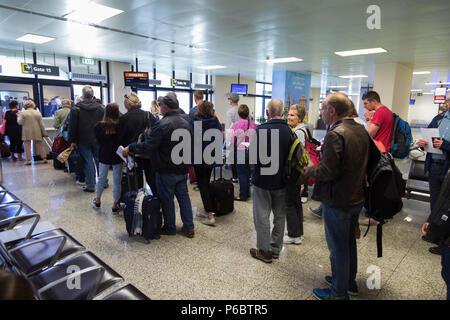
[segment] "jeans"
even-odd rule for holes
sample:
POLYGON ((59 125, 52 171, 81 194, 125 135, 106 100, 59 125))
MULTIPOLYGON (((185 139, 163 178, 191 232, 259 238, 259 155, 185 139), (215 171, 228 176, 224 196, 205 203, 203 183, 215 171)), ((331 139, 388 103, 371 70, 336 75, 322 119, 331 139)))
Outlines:
POLYGON ((105 186, 108 182, 108 176, 109 168, 112 166, 113 170, 113 197, 114 203, 118 203, 120 199, 121 193, 121 182, 123 163, 112 165, 106 164, 100 163, 99 166, 99 179, 96 188, 96 194, 97 198, 101 198, 105 186))
POLYGON ((441 176, 443 172, 444 168, 444 164, 442 164, 432 163, 431 166, 429 174, 430 199, 430 207, 432 212, 434 205, 438 200, 442 184, 441 176))
POLYGON ((355 231, 362 205, 355 207, 343 209, 332 208, 322 203, 324 224, 326 239, 330 253, 330 258, 333 282, 330 288, 332 293, 337 296, 342 296, 346 295, 348 289, 356 287, 357 261, 357 248, 356 244, 355 231))
POLYGON ((198 184, 203 205, 206 212, 212 213, 214 209, 214 204, 210 192, 210 187, 211 173, 214 168, 209 168, 205 167, 195 166, 194 169, 198 184))
POLYGON ((96 167, 97 169, 97 176, 99 173, 98 169, 99 167, 99 145, 96 143, 89 143, 87 144, 82 144, 78 145, 79 152, 84 161, 84 170, 86 182, 86 188, 90 190, 95 190, 95 185, 96 167), (93 164, 95 160, 95 165, 93 164))
POLYGON ((301 186, 292 185, 288 185, 286 193, 286 220, 288 235, 290 237, 296 238, 303 235, 303 211, 300 194, 301 186))
POLYGON ((176 174, 168 174, 156 172, 156 186, 158 191, 158 195, 161 201, 164 218, 164 228, 169 233, 176 233, 175 215, 174 196, 175 194, 180 207, 180 213, 183 224, 183 230, 188 231, 194 228, 192 209, 191 203, 188 192, 187 181, 187 174, 180 175, 176 174))
POLYGON ((447 294, 446 299, 450 301, 450 247, 446 245, 445 244, 442 248, 441 258, 442 270, 441 274, 446 284, 447 290, 447 294))
POLYGON ((265 251, 272 251, 273 254, 279 254, 282 249, 284 233, 286 208, 285 197, 286 199, 286 188, 275 190, 265 190, 258 187, 254 186, 253 197, 253 209, 254 223, 257 235, 257 249, 265 251), (273 228, 271 232, 270 228, 270 215, 273 211, 273 228))

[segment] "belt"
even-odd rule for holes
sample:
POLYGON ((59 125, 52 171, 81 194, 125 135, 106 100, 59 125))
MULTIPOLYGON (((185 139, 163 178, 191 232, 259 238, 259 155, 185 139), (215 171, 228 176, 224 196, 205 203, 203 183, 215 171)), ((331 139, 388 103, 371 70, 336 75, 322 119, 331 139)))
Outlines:
POLYGON ((445 160, 436 160, 432 159, 431 162, 434 164, 443 165, 445 164, 445 160))

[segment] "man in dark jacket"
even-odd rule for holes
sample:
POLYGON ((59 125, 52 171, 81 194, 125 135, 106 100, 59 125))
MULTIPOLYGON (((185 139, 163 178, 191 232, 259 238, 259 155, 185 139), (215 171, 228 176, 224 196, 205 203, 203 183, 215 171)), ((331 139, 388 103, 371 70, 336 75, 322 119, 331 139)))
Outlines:
POLYGON ((282 119, 284 111, 283 102, 275 98, 269 102, 266 112, 269 121, 259 126, 255 132, 255 137, 251 140, 250 151, 250 163, 254 163, 251 158, 257 157, 252 180, 254 185, 253 194, 253 214, 255 227, 257 235, 257 248, 250 249, 251 256, 264 262, 271 263, 273 258, 277 259, 282 248, 283 242, 286 212, 286 184, 283 178, 284 166, 288 157, 290 146, 290 137, 292 132, 286 121, 282 119), (271 232, 270 228, 270 215, 273 211, 273 228, 271 232), (267 141, 267 143, 261 148, 260 141, 267 141), (270 154, 270 160, 262 159, 270 154), (266 150, 261 149, 267 146, 266 150))
MULTIPOLYGON (((183 232, 189 238, 194 238, 194 227, 191 203, 188 192, 187 183, 187 175, 191 157, 188 157, 187 163, 176 164, 172 156, 172 151, 178 146, 179 141, 172 141, 173 132, 180 128, 185 131, 177 131, 183 133, 192 139, 192 128, 190 123, 182 118, 178 111, 179 107, 178 102, 173 96, 168 95, 158 99, 163 117, 164 118, 157 122, 153 126, 150 134, 143 143, 133 143, 124 149, 123 155, 127 156, 129 152, 149 155, 153 168, 156 172, 156 184, 158 195, 161 200, 164 216, 164 226, 162 229, 162 234, 169 235, 176 235, 174 196, 176 196, 180 207, 180 213, 183 224, 183 232)), ((189 141, 187 149, 191 150, 191 141, 189 141)))
POLYGON ((306 173, 316 179, 313 198, 322 202, 324 224, 327 243, 330 251, 330 256, 332 275, 324 278, 330 285, 330 289, 314 289, 313 292, 318 299, 333 300, 348 299, 348 293, 357 295, 358 291, 355 279, 357 272, 357 253, 355 231, 359 215, 365 201, 366 173, 369 156, 370 138, 364 128, 351 119, 346 119, 352 103, 345 94, 337 93, 328 96, 322 105, 321 113, 324 121, 330 128, 325 138, 322 150, 322 159, 319 167, 315 167, 312 162, 308 165, 306 173))
MULTIPOLYGON (((440 138, 433 141, 433 146, 442 151, 442 154, 432 153, 427 153, 424 169, 425 169, 425 175, 428 171, 429 175, 430 199, 430 210, 432 211, 441 190, 442 182, 446 173, 450 168, 450 109, 447 109, 447 111, 434 117, 428 127, 429 128, 439 128, 440 138)), ((441 254, 441 247, 430 247, 429 252, 436 254, 441 254)), ((421 138, 418 142, 418 146, 423 148, 429 142, 421 138)), ((450 107, 450 97, 447 97, 447 107, 450 107)))
POLYGON ((95 192, 95 182, 96 170, 94 164, 94 159, 98 173, 99 161, 99 147, 95 137, 94 126, 103 119, 104 113, 104 109, 101 104, 93 100, 94 95, 93 90, 90 86, 85 86, 82 91, 83 100, 76 104, 71 113, 69 135, 69 143, 71 143, 72 147, 79 149, 80 154, 84 161, 84 170, 86 178, 86 186, 82 191, 89 192, 95 192))
MULTIPOLYGON (((139 136, 144 132, 147 127, 152 127, 157 120, 152 113, 141 110, 141 101, 135 93, 125 94, 124 105, 128 112, 121 116, 119 122, 119 144, 125 147, 138 141, 139 136)), ((136 155, 136 161, 138 166, 137 171, 137 180, 139 188, 143 186, 143 176, 142 171, 145 172, 146 181, 152 190, 153 194, 157 194, 154 170, 152 168, 151 161, 144 155, 136 155)))

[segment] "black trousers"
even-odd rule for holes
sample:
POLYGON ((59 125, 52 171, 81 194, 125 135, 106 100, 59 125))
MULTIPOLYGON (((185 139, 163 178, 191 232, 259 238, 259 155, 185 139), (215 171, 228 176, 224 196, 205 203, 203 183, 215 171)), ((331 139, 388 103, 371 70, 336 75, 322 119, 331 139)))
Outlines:
POLYGON ((299 237, 303 235, 303 211, 300 194, 301 186, 293 185, 288 185, 286 193, 286 220, 288 235, 290 237, 299 237))
POLYGON ((10 152, 13 153, 23 153, 24 151, 23 146, 23 142, 21 139, 21 137, 8 136, 10 141, 10 152))
POLYGON ((154 195, 157 195, 156 180, 155 173, 153 169, 152 168, 151 162, 149 159, 145 159, 139 158, 141 159, 136 159, 137 165, 138 163, 137 172, 137 178, 138 184, 139 186, 143 186, 143 173, 142 173, 144 170, 146 181, 150 187, 154 195))
POLYGON ((203 204, 204 208, 207 212, 213 212, 214 205, 210 194, 210 183, 212 168, 201 167, 199 166, 195 166, 194 169, 203 204))

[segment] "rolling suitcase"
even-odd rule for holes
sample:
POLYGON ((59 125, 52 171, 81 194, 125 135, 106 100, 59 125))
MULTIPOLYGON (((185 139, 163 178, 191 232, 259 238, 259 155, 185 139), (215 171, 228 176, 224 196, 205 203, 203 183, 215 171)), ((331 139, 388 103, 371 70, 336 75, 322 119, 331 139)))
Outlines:
POLYGON ((9 145, 4 141, 4 140, 0 142, 1 157, 4 158, 11 156, 9 145))
MULTIPOLYGON (((135 170, 129 171, 127 167, 128 166, 124 166, 124 169, 122 173, 121 184, 121 196, 119 202, 124 204, 125 200, 125 195, 126 193, 131 191, 129 187, 130 186, 134 186, 136 182, 136 172, 135 170), (128 178, 130 178, 131 183, 128 183, 128 178)), ((143 183, 139 182, 137 187, 136 190, 143 188, 143 183)))
POLYGON ((216 216, 220 216, 228 214, 234 211, 234 187, 232 182, 223 179, 222 174, 222 167, 220 167, 220 178, 216 181, 215 168, 213 169, 214 175, 214 181, 210 183, 210 193, 213 201, 214 207, 213 211, 216 216))
MULTIPOLYGON (((134 180, 134 190, 132 186, 130 171, 127 165, 126 170, 129 191, 124 196, 124 216, 127 232, 130 237, 137 235, 141 235, 146 241, 146 243, 150 243, 151 240, 160 238, 160 232, 162 225, 161 201, 155 196, 147 193, 145 189, 138 190, 137 180, 134 180)), ((136 167, 131 171, 134 176, 136 176, 136 167)))

